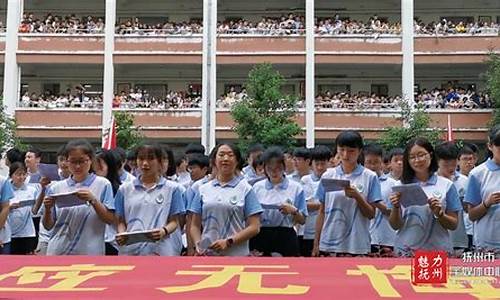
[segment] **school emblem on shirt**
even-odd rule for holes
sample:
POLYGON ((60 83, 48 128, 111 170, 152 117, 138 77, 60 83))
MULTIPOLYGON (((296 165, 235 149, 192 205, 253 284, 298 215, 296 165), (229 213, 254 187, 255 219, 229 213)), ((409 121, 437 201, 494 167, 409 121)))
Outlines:
POLYGON ((442 193, 439 191, 435 191, 432 193, 433 197, 434 197, 438 199, 441 199, 442 197, 442 193))
POLYGON ((234 205, 236 205, 238 202, 237 196, 235 195, 230 198, 230 203, 234 205))
POLYGON ((285 201, 285 203, 289 204, 293 204, 292 200, 289 198, 288 197, 285 201))
POLYGON ((156 199, 156 202, 159 204, 163 203, 164 199, 163 195, 160 194, 156 199))
POLYGON ((355 187, 358 192, 362 193, 363 191, 364 186, 362 184, 358 183, 359 184, 355 184, 355 187))

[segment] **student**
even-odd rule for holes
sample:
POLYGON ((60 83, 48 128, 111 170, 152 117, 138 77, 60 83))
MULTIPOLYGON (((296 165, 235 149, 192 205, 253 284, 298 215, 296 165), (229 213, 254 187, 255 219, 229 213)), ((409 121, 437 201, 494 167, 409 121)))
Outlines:
POLYGON ((263 210, 251 187, 243 177, 239 175, 239 169, 242 159, 240 151, 233 144, 221 144, 215 147, 215 163, 217 170, 216 178, 200 187, 198 192, 190 204, 189 210, 192 214, 192 222, 190 230, 191 237, 197 248, 197 255, 210 253, 225 256, 249 256, 248 240, 259 233, 260 225, 260 215, 263 210))
POLYGON ((258 200, 264 208, 261 218, 261 228, 259 234, 254 237, 250 240, 250 249, 259 251, 265 256, 270 256, 274 253, 279 253, 282 257, 299 256, 299 248, 297 235, 293 227, 294 224, 305 224, 305 220, 307 216, 307 210, 304 193, 301 184, 289 179, 285 177, 285 160, 283 152, 278 147, 271 147, 266 150, 261 157, 267 179, 257 182, 252 188, 258 200), (265 208, 265 205, 275 205, 277 208, 265 208))
POLYGON ((163 177, 164 163, 166 156, 161 147, 157 145, 144 144, 136 149, 137 165, 142 174, 132 182, 125 183, 119 188, 115 202, 118 221, 118 233, 153 230, 150 236, 152 241, 126 245, 127 238, 117 234, 116 240, 120 246, 119 255, 158 255, 171 256, 180 255, 180 249, 170 235, 177 231, 179 225, 178 216, 185 214, 183 192, 180 185, 163 177))
POLYGON ((8 221, 11 232, 11 254, 22 255, 32 254, 37 244, 36 234, 31 212, 32 208, 32 205, 20 207, 18 202, 26 200, 31 200, 35 201, 40 191, 40 188, 38 184, 26 184, 27 170, 25 165, 21 162, 15 162, 9 167, 10 182, 14 191, 14 198, 10 200, 10 211, 8 221))
POLYGON ((304 227, 303 237, 299 237, 299 244, 301 256, 310 257, 312 254, 316 229, 316 223, 317 217, 321 204, 315 197, 316 192, 322 175, 327 171, 332 153, 328 147, 320 145, 312 149, 311 154, 311 160, 312 172, 309 174, 302 177, 301 181, 303 185, 307 206, 308 215, 304 227))
POLYGON ((287 176, 292 174, 293 173, 295 169, 294 168, 293 151, 289 149, 290 150, 288 150, 284 152, 285 160, 285 168, 286 168, 285 172, 287 176))
POLYGON ((300 183, 301 178, 306 175, 310 174, 311 155, 311 151, 309 149, 302 147, 299 148, 296 148, 293 152, 294 161, 294 165, 295 171, 290 175, 288 175, 288 178, 300 183))
POLYGON ((338 152, 337 154, 337 149, 335 145, 332 149, 332 155, 329 161, 329 168, 334 168, 338 166, 341 162, 340 156, 338 152))
POLYGON ((321 203, 316 226, 316 233, 313 251, 313 256, 318 256, 321 251, 324 255, 339 256, 366 255, 371 251, 369 227, 370 220, 375 216, 375 203, 382 200, 379 181, 376 174, 357 163, 363 148, 363 139, 357 131, 342 131, 336 139, 337 151, 341 159, 341 164, 337 167, 329 170, 323 174, 322 179, 336 179, 349 180, 351 184, 342 191, 326 192, 323 185, 319 185, 315 196, 321 203))
POLYGON ((390 151, 389 157, 390 163, 390 171, 389 176, 396 181, 401 179, 403 168, 403 158, 404 150, 400 148, 395 148, 390 151))
POLYGON ((471 170, 475 167, 478 160, 478 149, 476 145, 472 144, 466 143, 462 148, 459 153, 458 160, 459 160, 458 164, 458 168, 461 174, 468 176, 471 170))
MULTIPOLYGON (((370 227, 371 244, 372 252, 374 254, 387 257, 393 255, 394 243, 396 233, 389 223, 388 218, 390 211, 387 207, 389 204, 389 197, 392 192, 392 188, 396 183, 397 181, 390 177, 388 173, 383 173, 383 167, 382 163, 383 151, 382 147, 376 144, 369 144, 363 149, 364 167, 375 172, 379 179, 381 190, 382 201, 375 203, 376 208, 375 218, 371 220, 370 227)), ((389 154, 389 163, 391 160, 389 154)))
POLYGON ((395 245, 395 253, 399 256, 413 256, 416 249, 432 250, 443 250, 452 253, 452 246, 448 230, 456 230, 458 222, 458 213, 462 209, 456 188, 450 180, 436 174, 438 166, 434 148, 426 138, 417 138, 408 142, 404 152, 403 169, 401 184, 419 183, 428 198, 428 205, 418 206, 402 207, 400 203, 401 193, 392 193, 390 197, 390 213, 389 220, 393 229, 397 230, 395 245))
POLYGON ((10 164, 16 162, 24 162, 25 158, 25 153, 16 148, 11 148, 6 152, 5 159, 5 165, 10 168, 10 164))
MULTIPOLYGON (((63 180, 69 178, 71 175, 67 161, 67 158, 65 150, 65 144, 58 149, 57 156, 57 164, 58 168, 59 180, 63 180)), ((58 181, 51 182, 49 178, 43 177, 40 181, 40 192, 35 204, 32 209, 32 214, 39 214, 43 216, 44 205, 42 206, 48 186, 58 181)), ((48 243, 50 239, 50 231, 43 226, 43 222, 42 218, 39 224, 39 228, 38 243, 35 252, 36 255, 46 255, 47 251, 48 243)))
POLYGON ((10 201, 14 196, 14 192, 11 185, 5 177, 0 176, 0 255, 10 254, 11 233, 9 225, 7 221, 9 213, 10 207, 10 201))
POLYGON ((176 183, 177 182, 186 188, 188 187, 191 182, 191 180, 189 172, 187 171, 188 161, 186 156, 182 156, 175 159, 176 173, 175 177, 171 179, 173 179, 176 183))
POLYGON ((191 183, 190 185, 199 180, 203 178, 207 175, 209 167, 209 159, 206 155, 200 154, 192 154, 189 159, 188 164, 187 171, 189 172, 191 179, 191 183))
POLYGON ((28 171, 28 175, 26 179, 26 183, 39 183, 41 176, 38 170, 38 167, 40 163, 41 157, 42 152, 38 149, 34 147, 30 147, 26 153, 25 155, 25 159, 24 161, 28 171))
MULTIPOLYGON (((464 197, 468 178, 457 171, 458 155, 459 149, 453 142, 445 142, 440 144, 436 148, 436 155, 438 162, 438 175, 442 176, 452 181, 458 193, 461 206, 464 207, 463 199, 464 197)), ((469 248, 469 240, 466 231, 464 219, 464 212, 462 209, 458 214, 458 220, 457 229, 450 232, 451 241, 454 249, 454 256, 461 257, 464 250, 469 248)))
MULTIPOLYGON (((103 149, 98 151, 96 157, 96 161, 94 165, 95 174, 102 177, 107 179, 111 184, 113 196, 116 196, 118 189, 122 183, 122 177, 119 173, 121 168, 121 160, 116 151, 103 149)), ((105 255, 118 255, 118 245, 115 240, 116 230, 116 224, 107 224, 105 234, 105 255)), ((127 179, 125 176, 124 178, 126 181, 127 179)))
POLYGON ((248 150, 247 166, 243 168, 242 172, 246 179, 248 180, 252 180, 257 178, 258 176, 255 169, 253 168, 253 164, 256 159, 264 152, 264 148, 263 145, 259 144, 254 144, 249 147, 248 150))
POLYGON ((47 250, 47 255, 103 255, 105 251, 104 237, 105 231, 105 224, 112 224, 115 220, 113 212, 115 208, 111 183, 106 179, 91 173, 92 164, 95 159, 95 152, 91 145, 85 140, 72 140, 66 146, 65 151, 71 177, 53 184, 48 188, 44 202, 43 226, 48 230, 52 230, 47 250), (50 196, 71 191, 76 191, 76 196, 82 201, 82 205, 62 208, 55 208, 55 198, 50 196))
POLYGON ((123 148, 119 147, 117 147, 111 150, 119 161, 120 162, 118 170, 118 173, 120 180, 121 183, 130 182, 134 180, 135 178, 136 177, 129 172, 125 170, 125 166, 127 162, 127 156, 126 152, 123 148))
POLYGON ((479 251, 493 251, 497 256, 500 255, 500 232, 498 229, 500 225, 500 142, 500 125, 497 125, 490 130, 489 135, 488 148, 492 155, 488 160, 472 170, 469 175, 469 180, 466 191, 464 202, 466 203, 470 220, 474 222, 474 239, 475 245, 479 251))

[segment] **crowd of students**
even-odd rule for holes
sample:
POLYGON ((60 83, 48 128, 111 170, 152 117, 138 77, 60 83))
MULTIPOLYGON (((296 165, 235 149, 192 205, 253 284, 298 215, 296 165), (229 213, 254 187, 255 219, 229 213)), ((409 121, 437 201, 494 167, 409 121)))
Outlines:
POLYGON ((384 152, 379 144, 366 144, 358 131, 343 131, 336 137, 334 149, 321 145, 312 149, 300 148, 285 151, 278 147, 265 148, 260 145, 249 146, 245 167, 240 149, 230 143, 219 143, 207 157, 203 145, 189 144, 184 154, 176 158, 171 150, 164 146, 146 143, 127 152, 120 148, 96 151, 86 140, 72 140, 57 152, 57 179, 50 180, 41 169, 41 152, 33 147, 24 153, 17 149, 6 151, 6 163, 9 168, 9 178, 0 177, 0 254, 74 255, 154 255, 177 256, 181 255, 250 256, 330 256, 334 257, 371 256, 383 257, 410 256, 418 249, 443 250, 454 256, 460 256, 465 250, 486 251, 500 255, 500 234, 497 229, 500 209, 500 124, 489 131, 487 145, 489 157, 478 165, 478 148, 472 144, 458 146, 452 142, 443 142, 434 147, 426 138, 414 138, 404 147, 384 152), (424 191, 425 204, 409 205, 402 202, 403 192, 394 192, 396 186, 416 184, 424 191), (58 195, 73 192, 80 202, 66 207, 58 206, 58 195), (340 188, 330 188, 326 182, 331 179, 348 182, 340 188), (132 242, 130 232, 142 232, 147 237, 137 242, 132 242))

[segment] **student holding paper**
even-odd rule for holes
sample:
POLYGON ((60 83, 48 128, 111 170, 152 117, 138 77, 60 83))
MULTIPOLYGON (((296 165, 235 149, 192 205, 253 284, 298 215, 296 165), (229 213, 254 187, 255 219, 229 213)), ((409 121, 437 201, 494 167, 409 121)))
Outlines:
POLYGON ((302 177, 301 182, 302 182, 306 200, 308 214, 304 228, 303 238, 299 239, 299 243, 301 256, 310 257, 312 254, 316 229, 316 221, 321 204, 315 197, 317 189, 320 183, 321 176, 327 171, 332 153, 330 149, 323 145, 314 147, 311 152, 311 165, 312 173, 302 177))
POLYGON ((259 234, 254 237, 250 240, 250 250, 256 250, 263 253, 264 256, 271 256, 272 253, 278 253, 286 257, 295 256, 299 256, 299 247, 297 235, 293 227, 296 224, 304 225, 307 214, 307 210, 303 188, 301 184, 289 179, 285 177, 285 158, 283 153, 278 147, 273 147, 266 150, 261 157, 267 179, 256 183, 252 188, 256 195, 264 210, 261 216, 261 228, 259 234))
POLYGON ((224 143, 215 147, 215 163, 217 170, 217 175, 214 179, 201 186, 191 202, 188 210, 192 213, 190 232, 192 240, 197 246, 197 255, 212 253, 224 256, 246 256, 250 255, 248 240, 259 233, 260 225, 260 215, 262 208, 252 188, 240 173, 240 167, 242 160, 240 151, 236 146, 224 143))
POLYGON ((397 232, 395 251, 397 256, 413 256, 415 250, 419 249, 432 250, 443 250, 452 253, 452 246, 448 230, 455 230, 458 223, 458 214, 462 209, 457 191, 452 181, 436 174, 438 165, 434 149, 430 142, 424 138, 416 138, 408 143, 404 151, 403 172, 400 184, 418 183, 428 198, 428 204, 422 206, 416 205, 401 207, 401 193, 393 193, 390 197, 390 212, 389 221, 391 225, 397 232))
POLYGON ((141 145, 136 150, 137 166, 142 174, 133 181, 125 183, 118 189, 115 201, 118 224, 116 240, 120 246, 118 255, 158 255, 173 256, 180 255, 178 244, 171 235, 176 231, 179 225, 179 217, 185 213, 182 188, 180 184, 168 180, 162 176, 165 165, 166 155, 160 146, 154 145, 141 145), (127 243, 128 238, 127 234, 139 231, 148 231, 145 235, 148 240, 132 244, 127 243))
POLYGON ((10 204, 10 211, 8 221, 11 231, 11 254, 22 255, 32 254, 37 244, 35 228, 32 217, 31 209, 40 191, 39 185, 25 183, 27 175, 27 170, 25 165, 20 162, 16 162, 10 165, 9 172, 12 186, 14 191, 14 199, 11 199, 10 204))
POLYGON ((85 140, 75 140, 69 142, 66 146, 67 161, 71 174, 70 178, 55 183, 48 188, 44 202, 43 226, 48 230, 52 230, 47 250, 47 255, 104 255, 105 249, 104 240, 105 224, 111 224, 116 221, 113 212, 115 208, 111 184, 106 178, 100 177, 91 172, 92 163, 95 159, 95 152, 91 145, 85 140), (58 194, 68 193, 73 191, 82 204, 63 208, 56 208, 55 204, 58 194))
POLYGON ((5 177, 0 176, 0 255, 10 254, 11 233, 10 228, 7 221, 9 213, 10 207, 10 199, 14 198, 14 193, 11 185, 5 177))
MULTIPOLYGON (((459 148, 452 142, 445 142, 440 144, 436 148, 436 154, 438 161, 438 175, 442 176, 452 181, 458 193, 461 206, 465 208, 463 201, 467 185, 468 178, 457 171, 458 158, 459 148)), ((466 232, 464 216, 464 210, 461 210, 458 214, 458 220, 457 229, 450 232, 451 241, 454 249, 454 256, 461 257, 465 249, 469 249, 469 240, 466 232)))
POLYGON ((313 256, 319 256, 321 251, 323 255, 332 256, 344 256, 367 255, 371 251, 369 227, 370 221, 375 215, 375 203, 382 200, 379 180, 374 172, 358 164, 358 160, 363 147, 363 139, 357 131, 342 131, 336 139, 337 150, 341 159, 341 164, 335 168, 330 169, 323 174, 322 179, 333 179, 348 180, 351 184, 342 190, 326 191, 323 183, 319 185, 315 196, 321 203, 316 225, 316 234, 314 243, 313 256))
POLYGON ((500 225, 500 125, 497 125, 491 129, 489 135, 488 148, 493 155, 488 160, 472 170, 469 175, 469 180, 464 201, 467 205, 470 220, 474 222, 474 240, 479 251, 493 251, 498 257, 500 254, 500 233, 499 229, 500 225))
POLYGON ((383 151, 382 147, 376 144, 369 144, 363 149, 364 163, 364 167, 375 172, 378 176, 381 188, 382 201, 375 203, 376 208, 375 218, 371 220, 370 227, 370 231, 372 250, 371 252, 377 255, 384 256, 393 256, 394 242, 396 237, 396 233, 392 227, 390 226, 388 218, 390 214, 388 207, 390 201, 389 197, 392 191, 391 188, 398 182, 388 174, 384 174, 383 169, 383 151))

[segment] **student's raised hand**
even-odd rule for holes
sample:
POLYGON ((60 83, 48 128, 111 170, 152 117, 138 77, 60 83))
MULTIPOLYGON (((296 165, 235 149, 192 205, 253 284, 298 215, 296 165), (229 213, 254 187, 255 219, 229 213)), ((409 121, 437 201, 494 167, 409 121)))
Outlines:
POLYGON ((500 202, 500 192, 494 192, 496 193, 491 193, 485 201, 484 203, 487 208, 491 207, 492 205, 499 204, 500 202))
POLYGON ((47 177, 41 177, 40 181, 39 182, 40 186, 41 184, 42 189, 45 189, 51 182, 51 180, 47 177))
POLYGON ((43 201, 44 206, 46 211, 49 210, 50 210, 54 207, 55 203, 55 199, 51 197, 45 197, 43 201))
POLYGON ((219 239, 210 245, 209 249, 219 252, 226 250, 228 247, 228 243, 226 239, 219 239))
POLYGON ((428 199, 428 202, 431 210, 436 217, 440 217, 444 213, 442 208, 441 201, 438 199, 434 197, 432 197, 428 199))
POLYGON ((401 194, 402 193, 399 192, 391 194, 389 198, 393 207, 396 208, 400 208, 400 202, 401 194))
POLYGON ((90 190, 86 189, 80 189, 82 190, 78 190, 75 194, 79 199, 85 202, 87 202, 91 204, 95 202, 96 200, 95 196, 94 196, 90 190))
POLYGON ((115 235, 115 239, 118 244, 118 245, 122 246, 125 245, 128 239, 128 237, 124 235, 115 235))

